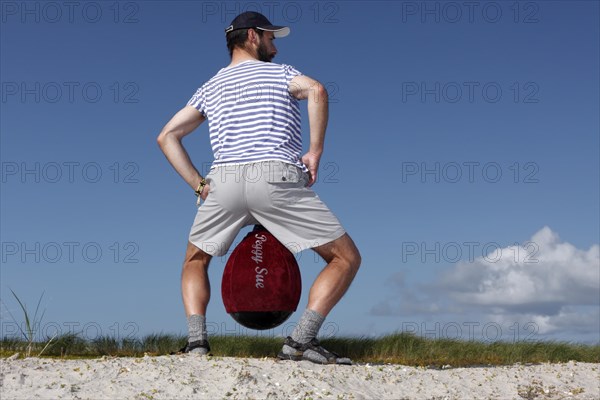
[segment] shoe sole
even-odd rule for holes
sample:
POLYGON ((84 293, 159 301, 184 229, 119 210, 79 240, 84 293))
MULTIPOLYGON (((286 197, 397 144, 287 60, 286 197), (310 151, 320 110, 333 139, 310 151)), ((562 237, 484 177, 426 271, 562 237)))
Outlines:
POLYGON ((277 357, 281 360, 302 361, 307 361, 311 362, 315 364, 324 365, 352 365, 352 362, 348 363, 337 363, 338 359, 335 360, 335 362, 323 362, 317 361, 307 358, 306 358, 302 355, 284 354, 286 353, 280 352, 277 357))

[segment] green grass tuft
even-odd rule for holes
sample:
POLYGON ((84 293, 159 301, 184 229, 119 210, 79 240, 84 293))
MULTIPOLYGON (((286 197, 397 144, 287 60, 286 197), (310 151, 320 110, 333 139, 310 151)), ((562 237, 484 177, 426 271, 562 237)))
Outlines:
MULTIPOLYGON (((572 361, 600 363, 600 345, 589 345, 565 342, 546 341, 498 342, 489 343, 448 339, 430 339, 407 333, 396 333, 375 338, 357 337, 338 337, 321 339, 321 343, 325 348, 352 359, 356 362, 387 363, 418 366, 441 367, 447 365, 455 367, 485 365, 505 365, 549 362, 556 363, 572 361)), ((140 339, 124 338, 120 339, 107 335, 90 341, 83 339, 76 334, 66 334, 56 338, 47 346, 48 340, 31 343, 23 338, 3 338, 0 342, 0 356, 7 357, 15 353, 25 354, 28 347, 36 354, 46 346, 43 356, 67 358, 91 358, 103 356, 118 356, 140 357, 146 355, 167 355, 180 349, 186 344, 186 337, 180 335, 156 334, 148 335, 140 339)), ((213 336, 209 338, 213 356, 230 357, 274 358, 281 348, 284 338, 249 336, 213 336)))

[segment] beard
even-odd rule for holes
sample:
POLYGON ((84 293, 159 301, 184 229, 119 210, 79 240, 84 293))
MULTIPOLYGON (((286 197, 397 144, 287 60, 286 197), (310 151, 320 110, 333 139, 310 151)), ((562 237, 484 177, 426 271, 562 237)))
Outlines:
POLYGON ((257 58, 261 61, 265 62, 269 62, 273 59, 274 55, 268 53, 268 50, 267 50, 265 45, 261 42, 258 47, 257 50, 257 58))

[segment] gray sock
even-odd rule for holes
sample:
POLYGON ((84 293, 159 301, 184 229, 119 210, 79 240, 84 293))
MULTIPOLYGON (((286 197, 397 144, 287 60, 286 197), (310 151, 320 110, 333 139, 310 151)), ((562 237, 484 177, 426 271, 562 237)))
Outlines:
POLYGON ((325 317, 318 313, 314 311, 307 308, 304 312, 298 324, 295 328, 291 335, 292 339, 300 343, 306 343, 315 338, 323 323, 325 319, 325 317))
MULTIPOLYGON (((314 311, 309 309, 306 309, 299 322, 292 333, 291 338, 295 341, 302 344, 310 342, 314 338, 316 337, 325 319, 325 317, 314 311)), ((323 355, 310 349, 305 350, 302 354, 298 354, 298 350, 285 344, 284 343, 282 350, 283 355, 286 355, 290 358, 301 356, 303 360, 307 360, 321 364, 331 362, 323 355)), ((338 364, 352 364, 351 359, 343 357, 338 357, 334 362, 338 364)), ((287 357, 283 357, 285 360, 287 357)))
POLYGON ((202 340, 207 340, 206 324, 206 320, 205 316, 197 314, 193 314, 187 318, 188 322, 188 329, 189 337, 188 341, 191 342, 202 340))

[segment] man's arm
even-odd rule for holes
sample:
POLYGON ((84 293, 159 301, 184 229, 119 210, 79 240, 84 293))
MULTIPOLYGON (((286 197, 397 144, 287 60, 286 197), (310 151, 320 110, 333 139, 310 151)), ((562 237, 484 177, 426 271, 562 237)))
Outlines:
MULTIPOLYGON (((198 127, 206 118, 192 106, 186 106, 174 115, 170 121, 165 126, 157 138, 158 144, 170 163, 183 179, 195 190, 202 178, 190 159, 188 154, 182 144, 182 139, 198 127)), ((209 190, 204 190, 202 196, 204 200, 209 190)))
POLYGON ((310 135, 310 144, 308 152, 302 157, 302 161, 309 170, 310 177, 309 186, 313 184, 317 179, 317 175, 320 159, 323 152, 325 135, 328 119, 328 95, 324 86, 316 80, 304 75, 297 75, 290 81, 289 90, 292 95, 299 100, 308 99, 308 111, 310 135))

